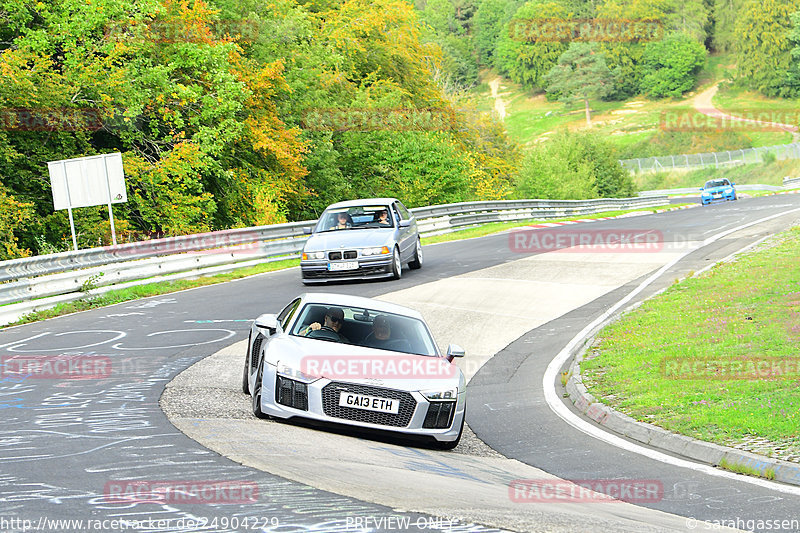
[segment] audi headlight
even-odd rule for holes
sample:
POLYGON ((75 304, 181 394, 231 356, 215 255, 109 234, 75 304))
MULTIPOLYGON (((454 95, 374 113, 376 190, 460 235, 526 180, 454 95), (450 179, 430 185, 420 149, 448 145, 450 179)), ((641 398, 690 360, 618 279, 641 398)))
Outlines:
POLYGON ((370 256, 388 254, 391 252, 387 246, 382 246, 384 247, 380 247, 366 248, 361 250, 361 256, 370 256))
POLYGON ((325 257, 325 252, 303 252, 302 256, 302 260, 317 260, 324 259, 325 257))
POLYGON ((278 361, 276 366, 277 370, 277 373, 281 375, 303 383, 310 383, 319 379, 319 377, 305 372, 293 366, 278 361))
POLYGON ((454 389, 421 391, 422 394, 429 400, 455 400, 457 397, 458 388, 452 388, 454 389))

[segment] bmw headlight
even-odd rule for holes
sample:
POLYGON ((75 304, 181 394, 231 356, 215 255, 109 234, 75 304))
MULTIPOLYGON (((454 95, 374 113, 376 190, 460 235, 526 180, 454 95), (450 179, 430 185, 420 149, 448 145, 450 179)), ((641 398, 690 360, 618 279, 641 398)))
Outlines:
POLYGON ((378 247, 366 248, 361 250, 361 256, 370 256, 388 254, 391 252, 387 246, 382 247, 378 247))
POLYGON ((321 252, 303 252, 302 256, 302 260, 317 260, 324 259, 325 257, 325 252, 323 251, 321 252))
POLYGON ((455 400, 457 397, 458 388, 454 388, 452 389, 437 390, 419 391, 429 400, 455 400))
POLYGON ((725 189, 724 193, 729 193, 733 192, 733 189, 729 187, 730 188, 725 189))
POLYGON ((278 361, 276 367, 278 374, 303 383, 310 383, 319 379, 319 376, 315 376, 304 372, 303 371, 288 364, 278 361))

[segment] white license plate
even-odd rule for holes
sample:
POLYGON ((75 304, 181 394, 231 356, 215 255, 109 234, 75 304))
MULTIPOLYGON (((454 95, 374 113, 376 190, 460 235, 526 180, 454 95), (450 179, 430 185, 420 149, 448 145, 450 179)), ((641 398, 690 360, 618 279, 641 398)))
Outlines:
POLYGON ((390 399, 346 392, 340 392, 339 406, 349 407, 359 409, 378 412, 396 414, 399 412, 399 405, 400 401, 396 399, 390 399))
POLYGON ((359 268, 359 264, 356 260, 351 262, 333 263, 329 263, 328 267, 329 271, 335 271, 354 270, 359 268))

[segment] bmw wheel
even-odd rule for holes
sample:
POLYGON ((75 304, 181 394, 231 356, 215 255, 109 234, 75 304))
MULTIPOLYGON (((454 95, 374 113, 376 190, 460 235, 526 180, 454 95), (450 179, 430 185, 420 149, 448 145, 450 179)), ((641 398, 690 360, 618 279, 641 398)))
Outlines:
POLYGON ((421 268, 423 261, 423 254, 420 239, 418 238, 416 243, 415 254, 414 258, 409 264, 410 269, 417 269, 421 268))
POLYGON ((396 246, 393 254, 392 269, 393 279, 400 279, 402 274, 402 265, 399 251, 396 246))

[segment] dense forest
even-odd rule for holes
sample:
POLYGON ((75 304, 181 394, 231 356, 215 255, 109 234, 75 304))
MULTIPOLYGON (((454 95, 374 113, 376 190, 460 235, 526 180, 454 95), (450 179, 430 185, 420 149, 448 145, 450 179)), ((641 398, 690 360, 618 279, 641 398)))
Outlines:
MULTIPOLYGON (((113 207, 121 241, 314 218, 330 202, 354 197, 395 195, 411 206, 497 198, 621 196, 634 193, 631 181, 618 165, 612 147, 592 133, 559 133, 546 145, 524 150, 511 141, 498 117, 476 111, 469 96, 481 69, 491 69, 527 88, 566 102, 580 98, 678 97, 692 89, 708 52, 732 53, 737 66, 736 83, 771 96, 796 97, 800 85, 800 5, 784 0, 419 0, 48 0, 0 0, 0 260, 68 249, 69 229, 66 211, 54 211, 46 162, 101 153, 123 152, 129 202, 113 207), (586 83, 568 83, 573 74, 586 83)), ((77 209, 75 219, 81 247, 110 243, 110 230, 105 207, 77 209)))

